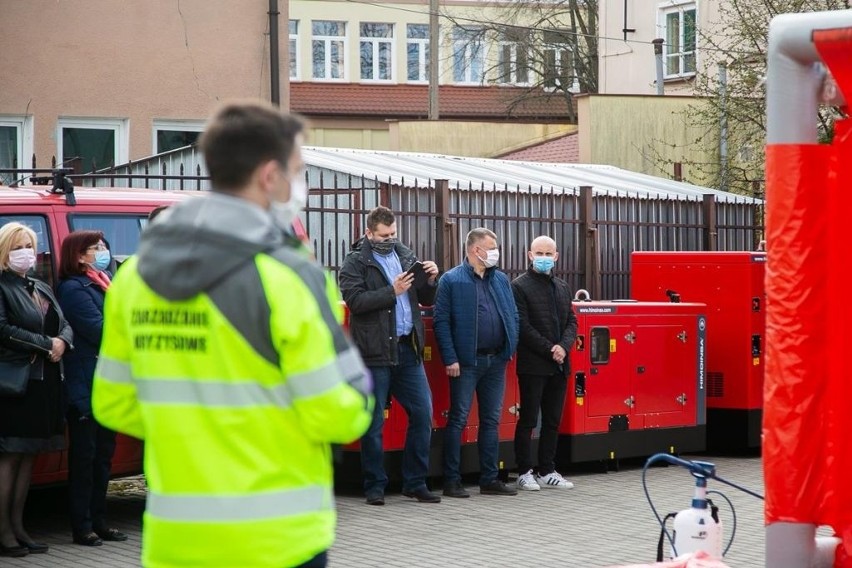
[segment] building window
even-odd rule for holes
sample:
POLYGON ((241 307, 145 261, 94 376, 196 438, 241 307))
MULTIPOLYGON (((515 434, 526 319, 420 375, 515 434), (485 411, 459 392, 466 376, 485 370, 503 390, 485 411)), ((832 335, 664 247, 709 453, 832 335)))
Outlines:
POLYGON ((313 79, 324 79, 341 80, 345 78, 344 66, 345 60, 345 22, 329 21, 312 21, 312 59, 313 79))
POLYGON ((204 121, 160 120, 155 120, 153 130, 153 149, 155 154, 158 154, 185 147, 196 143, 204 127, 204 121))
POLYGON ((530 84, 529 55, 530 46, 529 42, 530 34, 528 29, 508 28, 502 32, 498 43, 497 82, 508 84, 530 84))
POLYGON ((579 84, 574 66, 573 52, 571 46, 571 37, 569 32, 557 30, 545 30, 542 35, 543 75, 544 87, 554 89, 559 88, 571 91, 579 91, 579 84))
POLYGON ((665 72, 667 77, 691 76, 696 72, 696 7, 695 2, 661 9, 662 35, 665 39, 664 50, 665 72))
POLYGON ((407 24, 407 79, 411 82, 424 82, 429 80, 429 64, 430 60, 429 49, 429 25, 425 24, 407 24))
POLYGON ((392 71, 393 63, 392 54, 393 32, 393 24, 383 23, 360 23, 360 58, 361 80, 375 80, 388 81, 392 79, 392 71))
MULTIPOLYGON (((33 154, 33 142, 32 117, 0 116, 0 168, 28 168, 32 167, 31 159, 33 154)), ((24 175, 6 174, 0 174, 0 184, 8 184, 20 179, 24 175)))
POLYGON ((297 80, 299 76, 298 39, 298 34, 299 20, 289 20, 289 78, 297 80))
POLYGON ((122 119, 76 119, 60 118, 58 122, 57 151, 63 165, 74 169, 75 173, 87 173, 126 162, 128 158, 128 136, 127 121, 122 119))
POLYGON ((453 50, 453 78, 455 83, 483 83, 485 76, 485 32, 482 27, 455 27, 452 32, 453 50))

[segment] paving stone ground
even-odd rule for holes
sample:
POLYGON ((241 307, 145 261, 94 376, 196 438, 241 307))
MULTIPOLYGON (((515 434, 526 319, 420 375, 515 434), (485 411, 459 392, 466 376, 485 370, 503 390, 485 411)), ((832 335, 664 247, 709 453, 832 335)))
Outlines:
MULTIPOLYGON (((337 541, 330 554, 331 568, 478 568, 512 568, 526 566, 591 568, 654 561, 659 529, 643 492, 641 462, 621 463, 618 471, 575 471, 565 475, 577 485, 571 490, 544 489, 538 493, 524 492, 514 497, 481 496, 473 479, 468 487, 472 494, 470 499, 446 499, 440 504, 420 504, 397 493, 388 494, 385 507, 367 506, 359 494, 338 494, 339 527, 337 541)), ((105 543, 103 547, 91 548, 71 544, 65 511, 66 492, 60 489, 37 490, 31 498, 27 513, 28 524, 33 536, 50 544, 50 553, 18 559, 0 559, 0 567, 68 568, 72 567, 121 568, 138 566, 141 541, 141 517, 144 506, 144 483, 140 478, 112 482, 108 506, 114 526, 131 535, 125 543, 105 543)), ((764 566, 764 537, 762 501, 712 480, 709 488, 725 492, 736 508, 737 526, 735 539, 725 561, 732 568, 764 566)), ((693 483, 688 471, 679 467, 656 467, 647 470, 648 491, 661 514, 689 507, 693 483)), ((719 476, 763 494, 763 487, 760 457, 699 457, 716 463, 719 476)), ((732 516, 725 505, 721 508, 726 540, 731 536, 732 516)))

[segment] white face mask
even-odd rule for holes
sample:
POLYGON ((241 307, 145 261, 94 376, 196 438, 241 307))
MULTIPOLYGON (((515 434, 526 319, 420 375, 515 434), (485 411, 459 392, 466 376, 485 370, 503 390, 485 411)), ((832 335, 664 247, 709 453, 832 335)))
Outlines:
POLYGON ((303 175, 299 174, 298 176, 290 180, 290 198, 287 202, 271 201, 270 211, 278 226, 286 230, 290 230, 292 226, 293 221, 307 204, 308 188, 303 175))
POLYGON ((36 257, 34 250, 31 248, 22 248, 24 249, 12 250, 9 254, 9 267, 14 271, 18 273, 24 273, 30 270, 35 265, 36 257))
POLYGON ((487 268, 495 267, 498 263, 500 258, 500 253, 499 249, 487 250, 485 259, 478 257, 483 263, 487 268))

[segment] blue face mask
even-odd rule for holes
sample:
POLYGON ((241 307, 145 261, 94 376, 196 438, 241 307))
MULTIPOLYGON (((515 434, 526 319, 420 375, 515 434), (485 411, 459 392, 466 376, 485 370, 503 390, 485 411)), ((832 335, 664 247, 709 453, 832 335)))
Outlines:
POLYGON ((533 262, 533 266, 534 270, 540 273, 548 273, 553 267, 555 263, 554 259, 550 257, 534 257, 533 262))
POLYGON ((97 270, 102 271, 106 269, 109 265, 111 258, 109 250, 99 250, 95 252, 95 261, 91 265, 97 270))

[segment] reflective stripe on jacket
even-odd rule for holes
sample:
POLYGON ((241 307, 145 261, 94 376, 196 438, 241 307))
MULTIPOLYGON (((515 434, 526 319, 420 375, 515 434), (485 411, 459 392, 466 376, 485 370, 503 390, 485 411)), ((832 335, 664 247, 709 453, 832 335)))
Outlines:
POLYGON ((302 563, 332 546, 335 518, 330 443, 347 443, 358 438, 369 426, 373 403, 364 364, 341 330, 337 288, 318 266, 291 249, 282 248, 272 253, 260 253, 207 290, 187 299, 170 301, 155 293, 139 274, 137 258, 129 259, 116 275, 106 299, 103 343, 94 382, 93 405, 96 418, 105 426, 145 440, 145 469, 149 491, 144 521, 142 562, 146 567, 285 567, 302 563))

